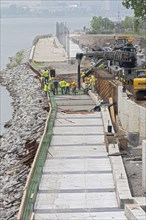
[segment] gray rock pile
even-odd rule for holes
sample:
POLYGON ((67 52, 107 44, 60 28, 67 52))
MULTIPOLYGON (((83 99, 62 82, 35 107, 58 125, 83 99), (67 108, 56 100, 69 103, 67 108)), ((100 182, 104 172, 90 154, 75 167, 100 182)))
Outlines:
POLYGON ((21 64, 17 65, 13 65, 14 59, 12 59, 9 68, 4 69, 1 73, 1 84, 6 87, 9 91, 13 99, 12 105, 14 110, 13 115, 11 120, 5 124, 6 130, 1 139, 0 152, 0 195, 0 219, 11 220, 15 220, 20 204, 27 176, 37 148, 38 146, 44 130, 45 123, 47 116, 47 112, 44 107, 46 105, 46 101, 44 97, 40 88, 40 85, 35 73, 30 69, 27 63, 28 57, 30 50, 25 50, 23 58, 21 64))

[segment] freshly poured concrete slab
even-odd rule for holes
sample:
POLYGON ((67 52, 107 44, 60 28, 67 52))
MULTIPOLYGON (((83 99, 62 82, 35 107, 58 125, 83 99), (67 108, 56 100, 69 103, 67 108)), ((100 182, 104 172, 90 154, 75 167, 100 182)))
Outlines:
POLYGON ((95 118, 93 119, 101 118, 101 113, 99 112, 93 112, 95 113, 90 112, 86 112, 78 113, 79 112, 69 113, 70 112, 66 113, 62 112, 57 112, 56 118, 58 119, 63 118, 71 119, 70 118, 72 119, 73 118, 87 119, 85 118, 90 119, 95 118))
POLYGON ((41 214, 37 213, 35 216, 35 220, 127 220, 126 216, 124 215, 124 211, 120 210, 120 209, 116 211, 112 210, 113 209, 107 211, 106 209, 103 210, 102 211, 100 207, 100 211, 92 212, 91 211, 84 213, 85 212, 75 213, 51 213, 47 214, 45 213, 41 214))
POLYGON ((95 104, 92 100, 87 99, 89 100, 85 99, 78 99, 80 100, 76 100, 74 103, 73 100, 57 100, 57 105, 62 106, 68 106, 72 107, 74 105, 84 105, 82 106, 87 105, 92 105, 94 108, 95 104))
POLYGON ((91 101, 91 97, 88 95, 83 95, 85 94, 81 95, 67 95, 55 96, 54 98, 56 102, 60 101, 61 100, 66 100, 64 101, 68 100, 72 100, 72 102, 75 102, 77 100, 87 100, 91 101))
POLYGON ((99 191, 97 190, 105 191, 103 190, 109 191, 114 189, 114 185, 113 180, 112 173, 106 173, 102 172, 104 173, 90 174, 69 174, 63 175, 59 174, 57 175, 44 173, 40 185, 39 190, 54 190, 68 189, 72 190, 83 189, 88 190, 86 189, 92 190, 90 189, 99 191), (106 181, 105 183, 105 179, 106 177, 106 181))
POLYGON ((61 105, 57 107, 58 111, 68 111, 66 110, 75 111, 89 111, 89 112, 96 106, 94 105, 89 104, 91 105, 89 105, 87 104, 83 106, 81 105, 76 105, 72 106, 74 105, 71 106, 67 105, 69 106, 64 106, 62 105, 61 107, 61 105))
POLYGON ((107 171, 111 170, 110 162, 109 162, 108 158, 104 159, 96 160, 98 159, 86 159, 80 158, 82 159, 63 159, 65 160, 59 159, 61 160, 57 159, 52 160, 48 159, 46 160, 45 165, 43 169, 44 172, 49 172, 53 171, 57 172, 72 171, 107 171))
POLYGON ((65 136, 59 135, 53 135, 51 143, 51 145, 77 145, 75 144, 80 145, 90 145, 95 144, 93 145, 99 144, 103 144, 104 142, 104 136, 102 135, 82 135, 78 134, 80 135, 63 135, 65 136))
POLYGON ((70 146, 72 147, 64 146, 50 146, 49 148, 49 152, 47 158, 66 157, 73 157, 78 156, 82 157, 99 156, 107 156, 107 154, 106 149, 104 145, 91 146, 87 145, 81 146, 75 145, 77 146, 70 146))
MULTIPOLYGON (((93 125, 96 125, 96 127, 103 125, 102 120, 101 118, 96 118, 98 119, 92 118, 87 119, 83 118, 82 119, 80 118, 59 118, 58 120, 58 117, 55 121, 54 126, 63 126, 61 125, 65 126, 67 125, 74 126, 78 125, 79 126, 89 126, 89 127, 93 125)), ((66 129, 68 129, 67 127, 66 129)))
POLYGON ((66 127, 54 127, 53 130, 53 134, 62 135, 66 134, 65 135, 71 134, 69 135, 76 135, 74 134, 78 135, 79 133, 85 135, 93 135, 93 134, 97 135, 102 134, 100 135, 104 134, 104 131, 103 126, 83 126, 76 128, 75 129, 73 126, 69 127, 66 129, 66 127))
POLYGON ((55 98, 57 106, 58 111, 64 111, 68 110, 73 111, 91 111, 95 106, 94 102, 93 102, 89 96, 85 95, 80 95, 68 96, 64 95, 66 96, 58 96, 55 98))
POLYGON ((37 212, 37 209, 40 210, 46 209, 47 213, 49 213, 49 211, 59 212, 60 209, 66 209, 64 210, 73 209, 86 209, 95 208, 114 207, 116 208, 117 206, 116 196, 114 192, 108 192, 104 193, 97 192, 99 193, 77 193, 73 192, 75 193, 49 193, 51 194, 43 193, 38 193, 36 202, 34 210, 35 209, 37 212))

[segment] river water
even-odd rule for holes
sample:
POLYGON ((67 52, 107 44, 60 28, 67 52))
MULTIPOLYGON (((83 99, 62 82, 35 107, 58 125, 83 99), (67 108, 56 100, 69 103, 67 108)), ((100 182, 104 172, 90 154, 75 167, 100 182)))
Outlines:
MULTIPOLYGON (((6 65, 9 61, 9 57, 13 56, 20 50, 29 48, 32 46, 32 42, 35 37, 35 36, 45 34, 51 34, 55 35, 56 31, 56 22, 62 23, 61 22, 65 23, 69 29, 71 33, 75 30, 79 30, 83 29, 84 26, 89 27, 92 17, 83 17, 77 18, 79 17, 61 18, 57 17, 55 18, 0 18, 1 32, 1 52, 0 69, 2 70, 6 65)), ((6 89, 1 87, 0 92, 0 127, 1 134, 5 131, 3 126, 7 120, 8 121, 11 118, 12 114, 11 99, 8 92, 7 93, 6 89)))

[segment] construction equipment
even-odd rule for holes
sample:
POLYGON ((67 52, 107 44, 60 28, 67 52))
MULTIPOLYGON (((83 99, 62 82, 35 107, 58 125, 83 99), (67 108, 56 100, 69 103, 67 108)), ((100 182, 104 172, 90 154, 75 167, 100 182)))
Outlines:
POLYGON ((136 52, 134 51, 129 51, 129 47, 127 52, 126 49, 124 51, 118 50, 120 51, 99 51, 84 53, 85 54, 81 53, 77 53, 76 55, 76 59, 78 57, 82 57, 84 56, 89 58, 93 58, 97 60, 97 63, 99 59, 102 59, 111 61, 116 62, 116 61, 119 62, 119 66, 121 66, 129 68, 135 68, 133 67, 137 66, 137 61, 136 52))
POLYGON ((144 100, 146 97, 146 69, 141 69, 136 71, 137 76, 134 78, 133 83, 134 97, 135 95, 136 100, 144 100))
POLYGON ((133 45, 132 42, 132 38, 129 36, 122 35, 119 35, 114 37, 115 39, 114 46, 113 50, 117 50, 136 51, 136 49, 133 45))
POLYGON ((123 45, 129 43, 131 44, 133 40, 130 36, 126 35, 118 35, 114 36, 115 41, 115 45, 121 45, 122 44, 123 45))

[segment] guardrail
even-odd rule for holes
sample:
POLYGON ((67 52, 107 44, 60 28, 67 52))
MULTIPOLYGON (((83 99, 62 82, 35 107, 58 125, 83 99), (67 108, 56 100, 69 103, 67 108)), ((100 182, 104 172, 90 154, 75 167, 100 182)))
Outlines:
POLYGON ((27 179, 20 207, 17 217, 17 220, 27 220, 32 219, 32 215, 35 201, 39 185, 43 169, 43 166, 45 162, 48 150, 52 137, 53 128, 56 115, 56 104, 53 97, 51 95, 50 100, 50 109, 48 117, 46 123, 44 133, 41 140, 37 151, 31 168, 29 175, 27 179))

